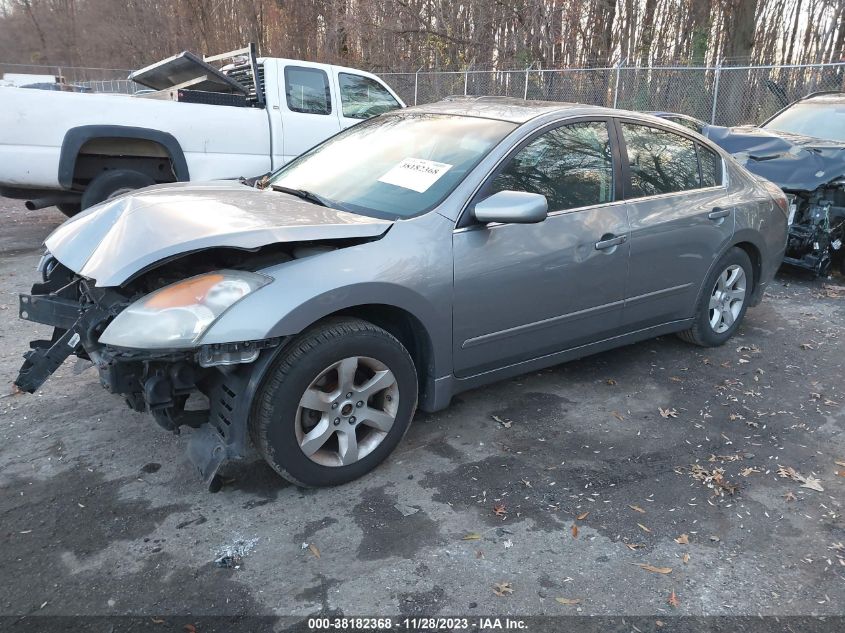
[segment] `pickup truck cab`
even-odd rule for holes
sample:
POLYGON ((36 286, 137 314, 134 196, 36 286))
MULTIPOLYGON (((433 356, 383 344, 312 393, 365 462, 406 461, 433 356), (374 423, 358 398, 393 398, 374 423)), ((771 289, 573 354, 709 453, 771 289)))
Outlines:
POLYGON ((258 58, 253 46, 203 59, 187 51, 132 73, 129 78, 148 88, 134 95, 91 94, 0 88, 0 195, 27 199, 30 210, 56 204, 67 216, 122 193, 154 184, 181 181, 203 181, 257 176, 271 171, 343 129, 372 116, 405 106, 396 93, 375 75, 352 68, 281 58, 258 58))

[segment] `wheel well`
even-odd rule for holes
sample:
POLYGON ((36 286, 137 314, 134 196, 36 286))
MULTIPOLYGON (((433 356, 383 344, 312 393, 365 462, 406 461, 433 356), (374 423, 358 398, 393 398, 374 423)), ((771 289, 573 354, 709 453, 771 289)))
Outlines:
POLYGON ((741 242, 735 245, 735 246, 745 251, 751 261, 754 275, 753 281, 752 296, 756 293, 762 273, 762 259, 760 251, 757 246, 750 242, 741 242))
POLYGON ((150 177, 158 183, 175 182, 177 178, 172 160, 166 148, 156 141, 139 138, 101 137, 88 140, 81 146, 74 162, 73 175, 74 186, 84 186, 100 173, 107 170, 126 169, 142 173, 150 177))
POLYGON ((422 323, 412 314, 400 308, 394 306, 379 304, 368 304, 345 309, 328 316, 341 316, 356 317, 370 322, 377 326, 382 328, 397 338, 408 351, 411 356, 417 371, 420 394, 419 400, 423 402, 428 386, 428 377, 433 375, 433 346, 429 335, 422 323))

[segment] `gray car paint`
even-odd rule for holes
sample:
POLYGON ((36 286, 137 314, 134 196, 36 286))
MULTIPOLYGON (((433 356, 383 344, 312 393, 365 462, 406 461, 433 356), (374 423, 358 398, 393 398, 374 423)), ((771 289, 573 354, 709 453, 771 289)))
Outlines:
POLYGON ((273 241, 378 236, 377 240, 262 269, 275 280, 231 307, 204 335, 201 344, 255 340, 295 334, 321 318, 345 308, 364 305, 392 306, 413 315, 420 327, 429 359, 421 407, 430 411, 447 405, 453 393, 501 378, 689 326, 696 301, 713 264, 733 244, 750 241, 760 252, 760 282, 755 296, 758 300, 782 257, 787 223, 762 185, 711 143, 706 144, 723 156, 728 188, 720 192, 696 191, 661 199, 621 202, 560 214, 538 224, 458 227, 457 221, 490 172, 516 144, 538 129, 581 116, 623 116, 691 135, 687 129, 654 117, 596 107, 478 98, 460 99, 403 110, 403 114, 423 112, 506 119, 522 124, 493 149, 438 207, 422 216, 390 222, 321 208, 283 194, 250 190, 237 184, 179 185, 142 191, 98 207, 61 227, 48 241, 48 246, 62 263, 102 285, 117 284, 162 258, 213 246, 253 247, 273 241), (608 253, 596 251, 594 242, 619 231, 632 231, 634 239, 608 253), (733 221, 714 226, 700 214, 714 204, 731 204, 733 221), (659 291, 684 285, 666 306, 659 291), (628 249, 636 249, 636 270, 628 276, 628 249), (651 301, 649 293, 656 290, 661 301, 651 301), (650 286, 642 277, 657 278, 650 286), (224 211, 234 214, 228 223, 224 211))
POLYGON ((151 187, 98 205, 64 223, 47 238, 45 245, 59 261, 82 276, 93 279, 102 287, 117 286, 152 264, 180 254, 219 246, 252 249, 278 242, 300 242, 329 239, 374 237, 383 234, 392 222, 317 206, 293 196, 270 190, 258 190, 233 181, 222 181, 208 184, 176 183, 151 187))

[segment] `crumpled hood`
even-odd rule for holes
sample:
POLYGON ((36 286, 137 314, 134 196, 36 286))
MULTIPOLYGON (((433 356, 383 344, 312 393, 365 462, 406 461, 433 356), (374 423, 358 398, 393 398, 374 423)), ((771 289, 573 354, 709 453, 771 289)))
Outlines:
POLYGON ((736 160, 750 171, 775 183, 783 189, 811 191, 845 174, 845 143, 771 130, 754 126, 725 127, 717 126, 707 126, 704 132, 706 136, 734 156, 736 160))
POLYGON ((177 183, 152 187, 105 202, 91 208, 62 224, 45 241, 46 248, 65 266, 84 277, 96 280, 96 285, 103 287, 120 285, 138 272, 161 260, 204 249, 218 247, 253 249, 273 243, 375 237, 384 233, 392 222, 319 206, 290 195, 270 190, 257 190, 232 180, 202 184, 177 183))

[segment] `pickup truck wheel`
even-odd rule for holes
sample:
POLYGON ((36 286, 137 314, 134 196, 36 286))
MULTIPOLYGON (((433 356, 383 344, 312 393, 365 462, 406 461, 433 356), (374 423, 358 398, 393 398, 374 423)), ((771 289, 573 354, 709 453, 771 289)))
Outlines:
POLYGON ((82 196, 81 203, 81 208, 86 209, 109 199, 123 194, 133 190, 153 185, 155 182, 151 177, 136 171, 128 170, 109 170, 99 174, 90 181, 82 196))
POLYGON ((407 431, 417 405, 417 374, 411 357, 399 341, 386 331, 364 320, 346 318, 328 320, 299 335, 279 358, 258 393, 249 425, 252 438, 259 451, 273 469, 296 485, 311 487, 337 485, 356 479, 373 469, 389 455, 407 431))
POLYGON ((727 252, 716 265, 705 283, 705 289, 698 302, 693 325, 690 329, 679 333, 679 337, 690 343, 706 347, 714 347, 724 344, 737 330, 745 314, 750 296, 754 286, 753 269, 748 255, 741 248, 735 247, 727 252))
POLYGON ((79 213, 82 207, 80 203, 60 203, 56 205, 62 213, 68 217, 72 217, 79 213))

